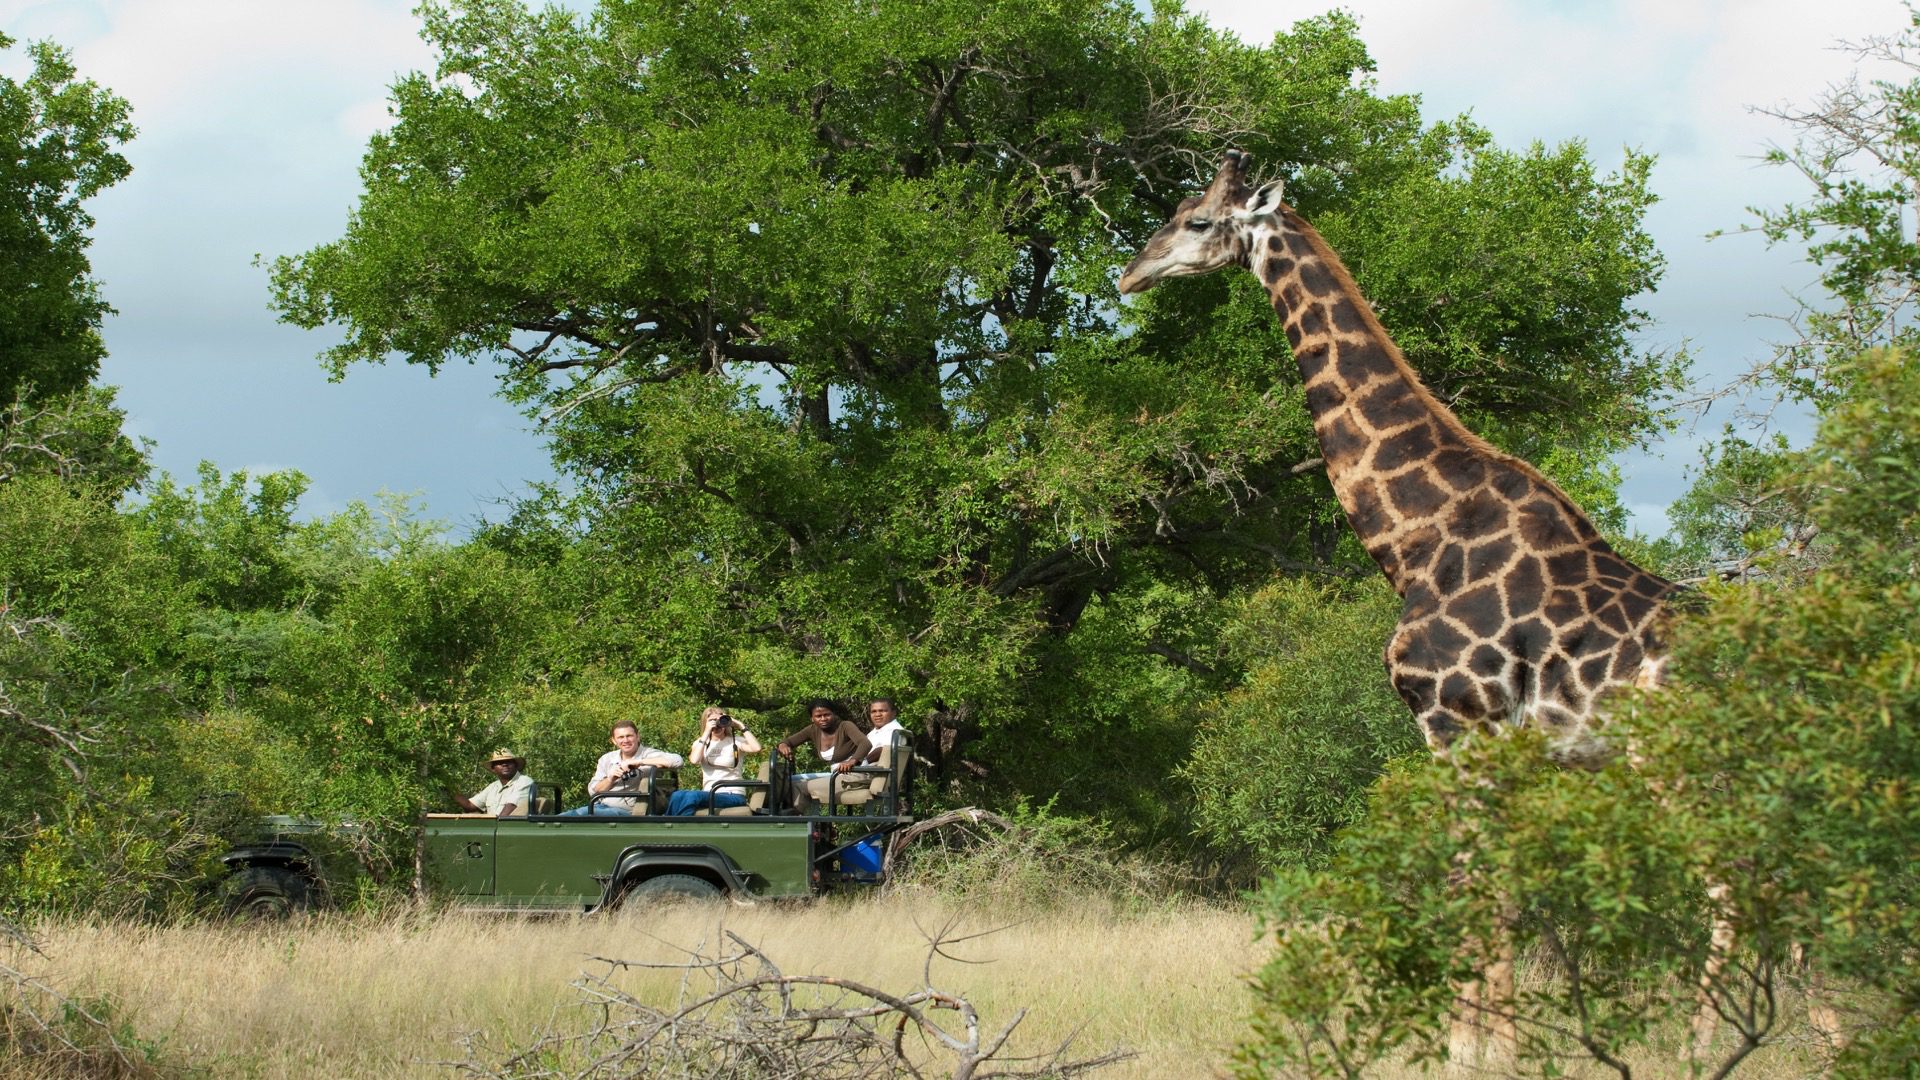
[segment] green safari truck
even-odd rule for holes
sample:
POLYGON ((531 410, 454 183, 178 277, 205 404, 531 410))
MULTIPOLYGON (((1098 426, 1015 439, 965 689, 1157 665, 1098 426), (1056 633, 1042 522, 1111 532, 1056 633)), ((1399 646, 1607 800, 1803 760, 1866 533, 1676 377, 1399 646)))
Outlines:
MULTIPOLYGON (((425 814, 418 826, 429 895, 466 908, 531 912, 592 912, 608 910, 635 896, 760 899, 805 897, 836 889, 884 883, 886 870, 880 854, 889 835, 913 821, 900 800, 900 774, 885 753, 881 763, 853 771, 869 774, 867 788, 831 798, 812 816, 781 815, 767 809, 767 793, 781 791, 780 778, 747 783, 756 788, 748 806, 677 816, 664 814, 671 776, 651 777, 631 816, 579 816, 562 814, 550 787, 537 793, 529 816, 500 818, 484 814, 425 814)), ((224 858, 230 869, 225 902, 233 913, 270 916, 328 902, 330 872, 321 827, 285 817, 267 819, 259 841, 234 848, 224 858)))

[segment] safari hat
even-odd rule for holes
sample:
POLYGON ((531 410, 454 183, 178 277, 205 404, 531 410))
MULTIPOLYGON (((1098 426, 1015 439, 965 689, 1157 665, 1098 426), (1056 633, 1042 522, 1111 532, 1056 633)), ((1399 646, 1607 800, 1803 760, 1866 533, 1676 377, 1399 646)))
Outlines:
POLYGON ((526 764, 525 759, 516 754, 511 749, 496 749, 485 762, 489 767, 494 763, 512 760, 519 768, 524 769, 526 764))

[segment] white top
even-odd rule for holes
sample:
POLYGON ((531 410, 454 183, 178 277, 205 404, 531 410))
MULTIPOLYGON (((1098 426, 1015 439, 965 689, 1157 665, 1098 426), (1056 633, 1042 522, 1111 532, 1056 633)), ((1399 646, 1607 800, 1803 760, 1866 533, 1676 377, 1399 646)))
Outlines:
MULTIPOLYGON (((694 755, 700 759, 703 790, 712 791, 721 782, 737 782, 743 779, 740 766, 744 756, 740 743, 741 736, 747 734, 744 729, 736 729, 735 733, 723 739, 697 740, 693 745, 694 755)), ((735 787, 729 790, 734 794, 746 794, 743 788, 735 787)))
POLYGON ((868 733, 867 737, 874 751, 889 746, 896 737, 911 742, 911 733, 896 718, 868 733))
MULTIPOLYGON (((598 759, 595 772, 589 783, 589 799, 594 793, 591 786, 611 777, 625 765, 634 764, 664 767, 678 767, 684 764, 684 759, 680 755, 643 745, 636 746, 634 756, 623 759, 618 749, 610 750, 598 759)), ((637 800, 631 798, 619 799, 610 798, 600 800, 602 806, 632 810, 637 800)), ((638 774, 622 782, 619 787, 623 789, 635 789, 642 781, 638 774)))
POLYGON ((515 774, 513 778, 503 783, 497 779, 486 788, 472 796, 471 800, 481 812, 497 815, 503 806, 512 803, 515 808, 511 816, 526 816, 529 812, 534 792, 534 781, 523 772, 515 774))

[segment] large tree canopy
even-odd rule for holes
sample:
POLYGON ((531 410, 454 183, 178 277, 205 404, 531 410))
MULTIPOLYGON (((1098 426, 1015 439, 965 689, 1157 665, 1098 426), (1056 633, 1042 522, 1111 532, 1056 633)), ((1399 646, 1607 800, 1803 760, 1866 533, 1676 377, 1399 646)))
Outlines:
MULTIPOLYGON (((48 42, 30 46, 35 68, 23 82, 0 77, 0 250, 7 252, 0 264, 0 404, 13 402, 26 387, 43 396, 65 394, 88 384, 106 351, 99 334, 101 318, 111 310, 99 295, 86 254, 92 222, 81 202, 128 175, 131 166, 115 147, 132 137, 128 103, 78 76, 66 53, 48 42)), ((0 34, 0 50, 12 47, 13 40, 0 34)))
MULTIPOLYGON (((1110 284, 1114 269, 1232 145, 1254 153, 1346 256, 1414 363, 1473 424, 1606 501, 1605 455, 1652 430, 1648 402, 1677 372, 1628 342, 1661 264, 1641 226, 1649 161, 1630 154, 1620 175, 1600 177, 1580 146, 1507 152, 1467 122, 1424 126, 1415 99, 1377 95, 1367 54, 1346 15, 1310 19, 1258 47, 1213 30, 1168 1, 1147 12, 1114 0, 1051 3, 606 0, 591 18, 499 0, 460 0, 423 9, 439 67, 395 85, 392 130, 375 137, 363 165, 364 194, 341 239, 274 263, 274 300, 287 321, 346 328, 327 363, 498 361, 506 392, 546 422, 579 494, 529 506, 491 540, 562 568, 578 614, 575 661, 657 672, 708 697, 768 707, 803 693, 894 692, 938 729, 922 749, 949 764, 961 739, 1076 741, 1084 770, 1139 757, 1144 737, 1180 755, 1194 693, 1235 677, 1213 645, 1221 600, 1286 569, 1340 576, 1366 572, 1328 493, 1285 343, 1252 279, 1191 281, 1124 308, 1110 284)), ((1016 785, 1024 768, 1047 767, 1046 790, 1074 784, 1052 761, 984 751, 1016 785)))

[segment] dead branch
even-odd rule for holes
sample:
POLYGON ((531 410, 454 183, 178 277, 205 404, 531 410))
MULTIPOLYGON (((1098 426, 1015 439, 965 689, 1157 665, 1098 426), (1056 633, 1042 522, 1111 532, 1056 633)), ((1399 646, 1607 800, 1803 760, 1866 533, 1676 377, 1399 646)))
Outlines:
POLYGON ((983 824, 1005 832, 1012 832, 1015 828, 1012 822, 994 813, 972 807, 946 812, 917 822, 892 834, 883 857, 883 871, 890 875, 894 862, 909 844, 930 832, 958 827, 979 836, 979 829, 983 824))
MULTIPOLYGON (((1027 1013, 1023 1008, 996 1030, 984 1031, 978 1012, 965 997, 929 985, 903 994, 837 976, 786 974, 767 953, 728 930, 719 956, 692 951, 679 963, 660 964, 601 957, 574 984, 592 1021, 582 1032, 542 1034, 526 1047, 493 1061, 477 1034, 466 1038, 467 1061, 451 1063, 464 1074, 505 1080, 564 1077, 574 1080, 612 1080, 616 1078, 765 1076, 846 1080, 944 1075, 959 1080, 1082 1076, 1133 1055, 1120 1049, 1084 1058, 1072 1055, 1072 1037, 1042 1053, 1026 1056, 1008 1055, 1006 1046, 1027 1013), (667 1007, 650 1004, 621 986, 621 974, 629 968, 682 971, 677 999, 667 1007)), ((928 937, 930 956, 977 935, 954 936, 952 923, 928 937)))

